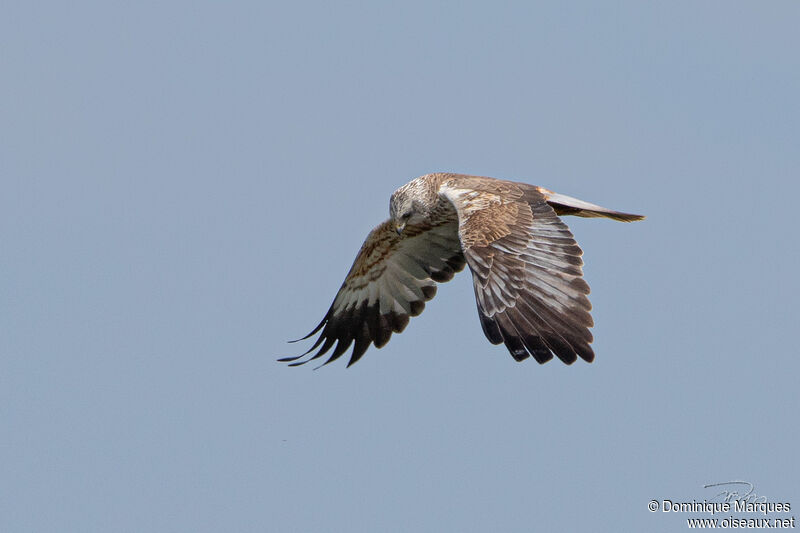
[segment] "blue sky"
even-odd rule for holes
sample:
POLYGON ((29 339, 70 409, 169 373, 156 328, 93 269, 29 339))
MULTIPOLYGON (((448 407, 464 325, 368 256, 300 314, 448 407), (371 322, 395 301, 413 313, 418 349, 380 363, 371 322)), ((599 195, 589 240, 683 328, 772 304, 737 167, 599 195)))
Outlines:
POLYGON ((647 512, 649 500, 699 501, 713 496, 703 484, 742 479, 771 501, 799 504, 797 452, 797 270, 796 204, 800 129, 800 6, 795 2, 431 3, 53 3, 8 5, 0 23, 0 181, 0 366, 0 528, 4 531, 673 531, 685 528, 686 514, 647 512), (595 363, 517 363, 482 336, 468 274, 439 287, 438 295, 404 333, 352 366, 290 369, 274 361, 301 348, 284 342, 307 333, 322 318, 368 231, 387 217, 390 192, 413 177, 433 171, 455 171, 525 181, 605 206, 649 215, 641 224, 567 218, 583 250, 594 309, 595 363))

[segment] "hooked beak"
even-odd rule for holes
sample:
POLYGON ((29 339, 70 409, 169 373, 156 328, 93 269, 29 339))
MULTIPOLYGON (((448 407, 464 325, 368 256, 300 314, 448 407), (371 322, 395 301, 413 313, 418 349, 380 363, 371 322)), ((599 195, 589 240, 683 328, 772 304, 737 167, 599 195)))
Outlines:
POLYGON ((396 230, 398 235, 402 235, 402 233, 406 225, 406 222, 396 223, 395 228, 396 230))

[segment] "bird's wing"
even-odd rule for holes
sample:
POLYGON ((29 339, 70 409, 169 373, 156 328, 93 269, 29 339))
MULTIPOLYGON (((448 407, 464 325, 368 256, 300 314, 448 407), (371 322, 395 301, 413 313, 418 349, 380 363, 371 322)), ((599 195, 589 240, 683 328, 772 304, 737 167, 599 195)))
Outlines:
POLYGON ((538 188, 529 185, 477 177, 457 175, 441 183, 440 193, 449 199, 458 211, 459 233, 467 263, 471 268, 481 325, 486 336, 493 344, 504 343, 514 358, 519 361, 532 355, 540 364, 550 360, 554 354, 569 365, 580 357, 588 362, 593 360, 591 327, 593 323, 590 313, 591 305, 588 299, 589 287, 582 277, 582 252, 567 226, 561 221, 538 188))
POLYGON ((425 302, 432 299, 436 292, 436 282, 447 282, 466 265, 460 246, 456 213, 452 211, 426 226, 406 226, 402 236, 398 235, 391 221, 386 221, 372 230, 360 249, 352 267, 326 315, 315 329, 301 340, 306 339, 321 331, 313 346, 304 354, 279 360, 295 366, 319 358, 337 344, 326 364, 338 358, 354 343, 348 367, 360 359, 372 342, 378 349, 388 342, 392 333, 401 333, 408 323, 409 317, 419 315, 425 307, 425 302), (306 360, 302 358, 319 347, 318 351, 306 360))

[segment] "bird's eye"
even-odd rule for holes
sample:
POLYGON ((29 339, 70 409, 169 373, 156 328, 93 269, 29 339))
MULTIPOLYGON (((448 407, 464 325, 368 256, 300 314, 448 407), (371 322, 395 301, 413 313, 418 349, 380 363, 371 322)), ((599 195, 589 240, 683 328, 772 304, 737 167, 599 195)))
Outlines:
POLYGON ((411 217, 412 213, 409 211, 410 212, 405 212, 401 217, 402 220, 406 220, 406 221, 411 217))

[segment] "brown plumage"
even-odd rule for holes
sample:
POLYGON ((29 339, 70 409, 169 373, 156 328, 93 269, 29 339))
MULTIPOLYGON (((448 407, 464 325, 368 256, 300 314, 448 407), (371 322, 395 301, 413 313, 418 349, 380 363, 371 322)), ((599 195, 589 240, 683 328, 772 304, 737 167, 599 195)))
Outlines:
POLYGON ((593 361, 589 288, 582 276, 582 251, 558 215, 608 218, 625 222, 643 220, 644 216, 618 212, 531 185, 482 177, 437 172, 416 178, 393 193, 390 203, 390 219, 377 226, 368 236, 325 317, 302 341, 321 331, 311 349, 299 356, 280 359, 294 367, 319 358, 334 348, 325 365, 353 348, 348 366, 356 362, 373 343, 378 349, 387 343, 392 333, 401 333, 411 317, 419 315, 436 292, 436 283, 448 281, 468 264, 472 274, 481 327, 492 344, 504 344, 516 361, 532 357, 542 364, 556 356, 569 365, 579 357, 589 362, 593 361), (302 359, 316 349, 312 356, 302 359))

